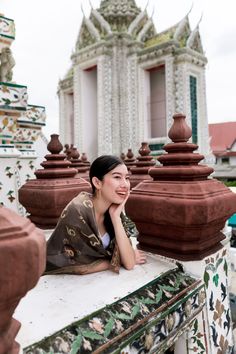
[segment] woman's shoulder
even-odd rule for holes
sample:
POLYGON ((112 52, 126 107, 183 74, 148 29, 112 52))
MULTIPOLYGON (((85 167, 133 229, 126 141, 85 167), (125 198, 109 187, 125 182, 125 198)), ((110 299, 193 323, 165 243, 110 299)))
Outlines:
POLYGON ((83 191, 82 191, 75 197, 72 200, 69 204, 68 206, 74 207, 83 206, 86 208, 93 208, 92 196, 93 195, 87 192, 83 191))
POLYGON ((81 215, 85 215, 89 213, 93 208, 92 195, 87 192, 81 192, 69 202, 62 212, 60 218, 61 220, 64 219, 64 222, 70 218, 79 214, 81 215))

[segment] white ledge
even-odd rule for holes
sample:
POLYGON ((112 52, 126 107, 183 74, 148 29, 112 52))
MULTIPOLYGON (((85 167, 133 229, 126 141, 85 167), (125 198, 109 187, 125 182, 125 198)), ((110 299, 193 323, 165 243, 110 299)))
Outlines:
POLYGON ((41 277, 36 287, 29 292, 21 301, 14 314, 14 318, 20 321, 22 325, 16 340, 24 348, 37 342, 70 324, 81 319, 85 316, 112 303, 134 291, 171 269, 176 268, 175 264, 171 264, 166 262, 156 255, 151 254, 147 254, 147 263, 143 265, 136 265, 133 270, 129 271, 122 268, 119 275, 108 271, 86 275, 49 275, 41 277))

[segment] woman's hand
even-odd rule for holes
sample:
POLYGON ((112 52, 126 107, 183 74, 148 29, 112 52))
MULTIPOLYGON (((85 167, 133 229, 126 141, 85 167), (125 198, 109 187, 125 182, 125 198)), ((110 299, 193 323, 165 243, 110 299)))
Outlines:
POLYGON ((143 251, 137 249, 136 248, 134 252, 135 254, 135 264, 145 264, 147 262, 146 255, 143 251))
POLYGON ((124 200, 121 204, 111 204, 110 208, 109 209, 109 213, 112 221, 113 220, 117 218, 120 217, 122 211, 123 212, 124 212, 124 208, 130 194, 130 191, 128 191, 128 192, 125 199, 124 200))

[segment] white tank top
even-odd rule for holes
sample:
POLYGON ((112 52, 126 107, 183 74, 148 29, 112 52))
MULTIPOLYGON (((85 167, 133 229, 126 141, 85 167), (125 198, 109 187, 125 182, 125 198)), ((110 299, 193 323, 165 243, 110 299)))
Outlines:
POLYGON ((101 239, 103 246, 105 249, 109 246, 110 242, 110 235, 106 232, 101 238, 101 239))

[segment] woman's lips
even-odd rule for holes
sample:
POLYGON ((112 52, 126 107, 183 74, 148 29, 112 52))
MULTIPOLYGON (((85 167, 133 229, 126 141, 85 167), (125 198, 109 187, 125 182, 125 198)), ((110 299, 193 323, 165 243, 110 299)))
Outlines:
POLYGON ((128 192, 126 191, 123 192, 123 191, 118 192, 120 191, 115 192, 120 196, 125 197, 127 196, 128 192))

